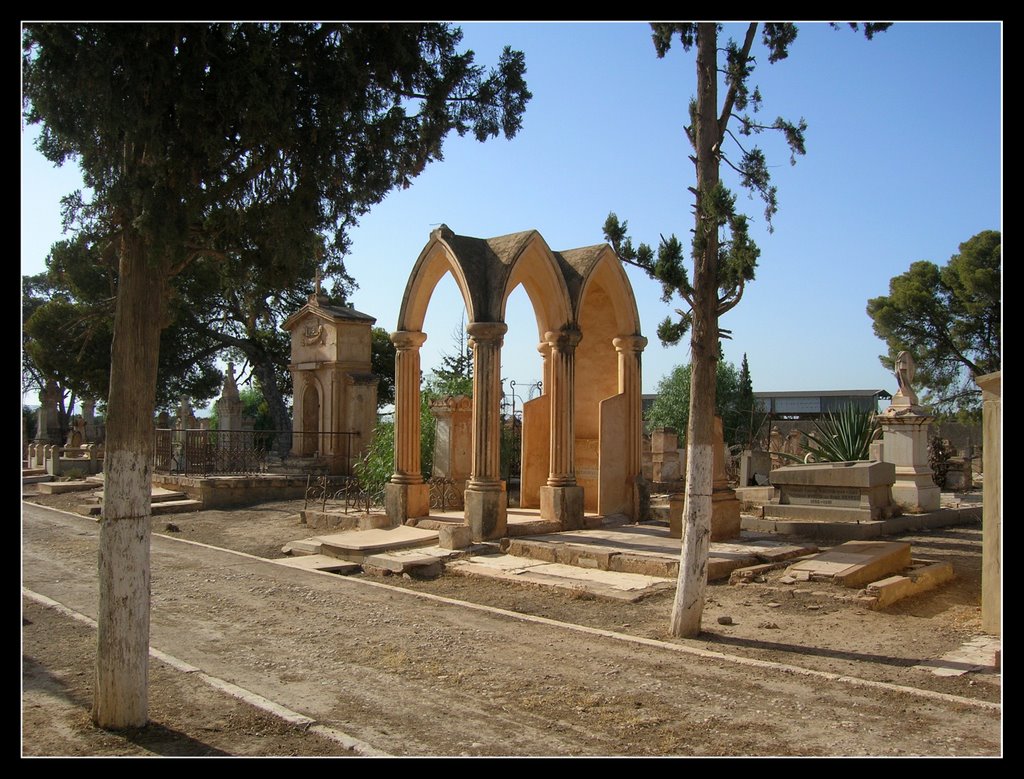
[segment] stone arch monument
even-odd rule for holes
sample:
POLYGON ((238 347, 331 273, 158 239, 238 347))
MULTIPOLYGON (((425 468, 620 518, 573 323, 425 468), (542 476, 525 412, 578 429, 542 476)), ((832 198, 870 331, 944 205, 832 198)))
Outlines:
POLYGON ((488 239, 456 235, 445 224, 432 231, 410 274, 392 341, 396 345, 395 408, 395 471, 386 489, 386 511, 394 523, 429 514, 429 495, 420 470, 420 348, 427 337, 422 328, 432 291, 445 273, 451 272, 465 302, 474 363, 471 474, 465 490, 466 521, 475 540, 502 537, 506 529, 506 497, 499 473, 500 433, 500 353, 507 326, 504 321, 506 300, 522 284, 533 306, 543 367, 543 394, 524 404, 521 506, 539 508, 542 518, 560 521, 564 528, 581 527, 585 510, 605 514, 619 513, 638 518, 638 481, 641 477, 641 352, 645 346, 632 289, 616 255, 607 244, 554 252, 536 229, 488 239))

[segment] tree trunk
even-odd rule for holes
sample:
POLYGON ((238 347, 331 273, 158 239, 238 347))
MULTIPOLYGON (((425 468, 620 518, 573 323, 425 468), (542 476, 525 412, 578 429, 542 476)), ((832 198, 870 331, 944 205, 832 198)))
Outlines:
MULTIPOLYGON (((273 421, 275 430, 284 431, 291 431, 292 425, 283 397, 277 384, 275 370, 272 359, 268 354, 247 353, 254 370, 260 383, 260 387, 268 405, 269 413, 273 421)), ((279 433, 275 438, 273 449, 274 453, 283 458, 290 452, 292 436, 279 433)))
MULTIPOLYGON (((683 536, 676 596, 669 630, 676 637, 693 637, 699 634, 705 595, 711 526, 713 477, 713 447, 718 349, 718 228, 715 216, 704 213, 698 196, 696 215, 696 239, 702 247, 695 261, 693 284, 694 299, 691 339, 691 386, 687 441, 686 487, 682 521, 683 536)), ((717 147, 720 140, 717 112, 717 31, 714 23, 701 23, 698 27, 697 76, 697 189, 701 195, 712 190, 719 181, 717 147)))
POLYGON ((153 420, 160 334, 166 297, 164 287, 167 274, 149 264, 139 236, 129 233, 122 240, 107 416, 103 511, 100 523, 98 636, 93 721, 100 727, 114 729, 145 726, 148 718, 147 672, 148 668, 150 589, 149 547, 153 420))

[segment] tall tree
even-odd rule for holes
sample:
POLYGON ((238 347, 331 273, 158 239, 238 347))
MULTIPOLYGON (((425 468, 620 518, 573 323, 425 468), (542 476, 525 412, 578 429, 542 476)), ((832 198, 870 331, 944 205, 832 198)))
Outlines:
POLYGON ((494 72, 474 64, 473 52, 460 52, 461 30, 440 24, 173 24, 30 24, 23 31, 23 79, 26 121, 43 124, 39 148, 54 163, 76 160, 93 197, 70 204, 71 217, 101 225, 119 265, 106 430, 104 511, 100 526, 98 644, 93 718, 101 727, 135 727, 147 722, 147 664, 149 625, 149 538, 151 443, 160 333, 167 322, 178 276, 194 262, 239 262, 231 277, 277 272, 317 246, 318 235, 334 234, 329 247, 342 254, 355 220, 395 187, 407 187, 430 161, 442 159, 442 144, 451 131, 483 139, 516 135, 529 94, 525 84, 523 55, 506 48, 494 72))
POLYGON ((759 420, 763 415, 757 412, 750 370, 746 352, 742 359, 738 380, 739 384, 737 396, 737 422, 732 442, 747 447, 751 446, 758 433, 760 427, 759 420))
MULTIPOLYGON (((665 426, 672 427, 684 435, 688 428, 692 379, 692 367, 687 364, 677 366, 659 382, 656 391, 657 395, 647 414, 647 424, 649 428, 665 426)), ((723 418, 723 428, 727 444, 733 443, 734 435, 742 420, 739 402, 741 387, 740 377, 734 365, 720 359, 716 367, 716 400, 715 413, 723 418)))
POLYGON ((917 381, 929 390, 928 402, 947 412, 960 412, 977 415, 980 411, 980 391, 972 382, 972 377, 999 370, 1001 363, 1001 233, 988 229, 959 244, 959 251, 941 268, 928 261, 913 262, 908 271, 890 280, 889 294, 868 300, 867 313, 872 319, 875 334, 886 342, 890 353, 880 357, 881 363, 891 370, 897 353, 904 350, 911 351, 917 363, 917 381))
MULTIPOLYGON (((694 636, 699 633, 704 601, 712 506, 713 448, 716 367, 720 338, 729 334, 719 330, 719 317, 735 306, 742 297, 745 283, 752 280, 760 251, 749 235, 747 217, 735 211, 735 197, 719 178, 722 163, 735 172, 741 186, 760 196, 764 204, 764 217, 770 229, 778 198, 763 151, 741 139, 772 129, 782 134, 790 150, 791 162, 804 153, 805 121, 792 122, 780 117, 766 125, 755 117, 761 106, 760 89, 749 86, 756 62, 753 49, 759 30, 771 64, 785 58, 798 30, 792 23, 747 24, 741 43, 731 39, 719 48, 720 23, 699 23, 654 23, 652 37, 658 57, 666 56, 676 35, 686 51, 696 46, 697 95, 689 105, 690 120, 685 130, 692 147, 697 186, 688 188, 693 195, 695 223, 692 242, 693 276, 685 270, 683 246, 674 234, 661 241, 656 254, 647 243, 634 247, 627 233, 627 223, 610 214, 604 226, 605 236, 622 260, 639 266, 662 284, 665 303, 678 294, 687 304, 676 321, 666 318, 657 331, 664 343, 677 343, 690 330, 692 385, 687 437, 687 465, 680 572, 670 628, 674 636, 694 636), (726 93, 719 103, 720 73, 726 93), (739 153, 725 152, 728 141, 739 153), (719 51, 726 55, 720 70, 719 51)), ((867 24, 863 29, 868 38, 889 25, 867 24)))

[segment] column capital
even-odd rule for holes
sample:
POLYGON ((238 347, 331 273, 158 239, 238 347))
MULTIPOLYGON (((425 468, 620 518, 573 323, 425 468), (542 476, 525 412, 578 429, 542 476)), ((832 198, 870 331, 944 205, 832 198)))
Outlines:
POLYGON ((629 352, 638 353, 642 352, 648 343, 648 339, 640 335, 632 335, 630 336, 620 336, 613 339, 612 342, 617 351, 621 353, 625 353, 629 352))
POLYGON ((555 331, 547 331, 544 336, 545 341, 552 349, 564 352, 574 350, 579 343, 582 337, 581 331, 573 325, 569 325, 561 328, 555 331))
POLYGON ((500 345, 502 339, 508 328, 507 324, 503 322, 471 322, 466 328, 472 342, 478 343, 487 342, 496 342, 500 345))
POLYGON ((397 331, 390 334, 391 340, 398 350, 403 350, 419 349, 425 341, 427 337, 426 333, 419 331, 397 331))

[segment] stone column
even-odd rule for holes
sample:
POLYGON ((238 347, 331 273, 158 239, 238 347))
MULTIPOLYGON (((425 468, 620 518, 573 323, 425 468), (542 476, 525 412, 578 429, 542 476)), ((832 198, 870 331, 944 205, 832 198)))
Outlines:
POLYGON ((566 530, 583 526, 583 488, 576 484, 575 469, 575 349, 581 339, 580 331, 574 327, 566 327, 556 331, 550 331, 545 334, 545 339, 550 348, 549 372, 550 416, 550 468, 547 485, 540 487, 540 513, 542 518, 559 521, 566 530))
POLYGON ((549 393, 550 380, 550 363, 551 347, 547 341, 538 344, 537 349, 542 358, 541 383, 541 391, 543 395, 549 393))
POLYGON ((429 515, 429 490, 423 479, 420 466, 420 348, 426 339, 426 334, 419 331, 401 331, 392 333, 391 338, 396 347, 394 444, 394 472, 389 483, 385 487, 385 506, 387 514, 393 525, 402 525, 409 519, 429 515))
POLYGON ((618 354, 619 392, 625 395, 627 410, 625 450, 627 484, 633 508, 632 520, 641 522, 641 485, 637 482, 642 480, 642 440, 643 436, 641 380, 641 355, 648 342, 646 337, 635 335, 614 338, 612 342, 618 354))
POLYGON ((504 537, 507 523, 507 499, 500 476, 500 449, 501 437, 500 402, 501 398, 500 367, 501 348, 507 325, 502 322, 472 322, 467 327, 474 359, 473 392, 471 473, 465 493, 465 515, 474 541, 504 537))
POLYGON ((1001 370, 975 378, 975 382, 982 389, 983 407, 983 518, 982 563, 982 629, 991 634, 1001 635, 1001 414, 1001 370))

